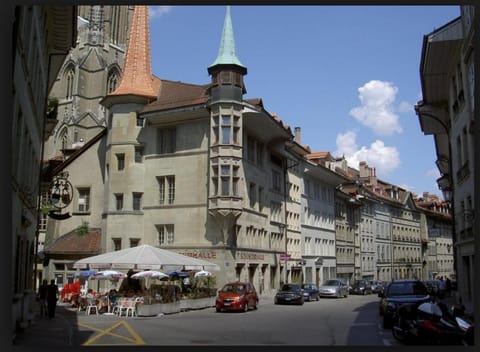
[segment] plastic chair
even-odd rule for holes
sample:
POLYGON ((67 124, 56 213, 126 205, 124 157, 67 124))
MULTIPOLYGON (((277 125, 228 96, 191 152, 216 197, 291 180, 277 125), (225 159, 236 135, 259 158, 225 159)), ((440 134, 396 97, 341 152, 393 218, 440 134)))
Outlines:
POLYGON ((92 311, 96 311, 95 312, 97 316, 99 314, 97 305, 96 304, 96 300, 92 298, 87 298, 87 304, 86 311, 86 315, 88 315, 92 314, 92 311))

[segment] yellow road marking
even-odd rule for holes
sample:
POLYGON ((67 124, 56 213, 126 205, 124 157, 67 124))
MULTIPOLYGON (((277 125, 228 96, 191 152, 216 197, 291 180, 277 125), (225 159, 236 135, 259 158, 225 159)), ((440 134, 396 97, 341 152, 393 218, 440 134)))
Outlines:
POLYGON ((83 345, 128 345, 133 344, 140 345, 144 345, 145 343, 143 340, 133 329, 126 321, 119 321, 110 327, 106 329, 100 329, 96 327, 87 325, 86 324, 78 323, 78 326, 81 326, 85 328, 93 330, 99 333, 90 339, 86 341, 83 345), (95 341, 101 337, 106 335, 116 337, 122 340, 129 342, 129 343, 94 344, 95 341), (113 330, 119 328, 122 324, 127 330, 133 338, 115 333, 114 334, 113 330))

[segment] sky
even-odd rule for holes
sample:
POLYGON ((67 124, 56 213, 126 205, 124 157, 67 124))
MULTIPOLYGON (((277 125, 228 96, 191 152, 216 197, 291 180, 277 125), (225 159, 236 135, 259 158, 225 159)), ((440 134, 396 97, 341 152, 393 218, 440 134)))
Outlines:
MULTIPOLYGON (((435 164, 436 157, 433 137, 422 133, 414 107, 422 98, 420 75, 420 65, 423 37, 459 16, 461 8, 457 6, 230 6, 237 56, 248 72, 244 79, 247 91, 243 99, 261 98, 266 110, 275 114, 288 126, 301 128, 301 144, 310 146, 311 151, 329 151, 334 157, 345 156, 350 166, 357 169, 360 160, 375 168, 378 179, 404 188, 418 195, 428 192, 442 197, 435 180, 441 176, 435 164)), ((207 69, 217 57, 226 10, 226 6, 150 6, 150 33, 153 74, 163 79, 195 84, 207 84, 211 81, 207 69)))

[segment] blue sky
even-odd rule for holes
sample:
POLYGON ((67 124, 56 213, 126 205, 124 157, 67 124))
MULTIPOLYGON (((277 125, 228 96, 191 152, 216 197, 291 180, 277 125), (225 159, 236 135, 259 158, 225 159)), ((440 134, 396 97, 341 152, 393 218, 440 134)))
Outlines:
MULTIPOLYGON (((440 176, 435 165, 435 149, 432 136, 424 136, 413 107, 422 98, 419 70, 423 36, 442 26, 460 15, 460 6, 231 6, 231 12, 237 56, 248 71, 245 81, 247 92, 244 98, 262 98, 266 109, 292 127, 301 127, 301 143, 310 146, 312 151, 329 151, 335 156, 345 155, 351 167, 358 168, 358 162, 363 160, 376 169, 377 176, 384 181, 403 187, 419 195, 426 191, 441 196, 435 181, 440 176)), ((226 10, 225 6, 150 6, 150 30, 152 54, 152 70, 159 78, 196 84, 206 84, 211 81, 206 68, 212 64, 217 56, 226 10)))

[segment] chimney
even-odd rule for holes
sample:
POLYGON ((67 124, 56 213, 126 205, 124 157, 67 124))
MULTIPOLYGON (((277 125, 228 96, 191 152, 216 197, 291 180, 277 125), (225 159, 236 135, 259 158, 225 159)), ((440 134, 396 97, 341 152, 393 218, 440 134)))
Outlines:
POLYGON ((295 127, 294 130, 294 141, 299 144, 301 144, 301 128, 299 127, 295 127))

